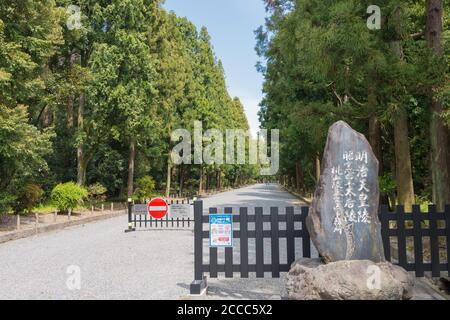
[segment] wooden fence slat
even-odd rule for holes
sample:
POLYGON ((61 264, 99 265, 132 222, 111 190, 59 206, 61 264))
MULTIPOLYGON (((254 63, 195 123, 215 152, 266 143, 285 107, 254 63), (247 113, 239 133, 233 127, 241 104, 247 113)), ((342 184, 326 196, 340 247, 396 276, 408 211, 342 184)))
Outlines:
POLYGON ((248 261, 248 207, 241 207, 240 210, 240 258, 241 278, 249 278, 248 261))
POLYGON ((309 207, 302 207, 301 210, 301 221, 303 233, 302 240, 302 249, 303 257, 310 258, 311 258, 311 245, 310 236, 308 231, 306 227, 306 219, 308 215, 309 211, 309 207))
POLYGON ((423 277, 424 275, 423 247, 422 238, 421 216, 424 214, 420 210, 420 205, 413 205, 413 227, 415 231, 414 234, 414 260, 416 276, 419 277, 423 277))
MULTIPOLYGON (((209 248, 210 266, 210 277, 213 278, 217 278, 218 276, 217 263, 218 265, 218 254, 217 256, 218 249, 215 247, 211 247, 209 248)), ((218 211, 217 208, 209 208, 209 213, 210 215, 215 214, 217 214, 218 211)))
POLYGON ((271 250, 272 272, 272 277, 275 278, 279 278, 280 276, 279 264, 280 264, 279 257, 280 259, 279 248, 279 241, 278 232, 279 228, 278 219, 278 207, 272 207, 270 208, 271 220, 271 250))
MULTIPOLYGON (((199 281, 203 281, 203 272, 202 268, 203 264, 203 237, 202 239, 203 223, 196 223, 194 229, 194 268, 195 280, 199 281)), ((203 201, 195 201, 194 204, 194 216, 196 221, 202 221, 203 211, 203 201)))
POLYGON ((447 262, 447 268, 449 278, 450 276, 450 204, 445 206, 445 215, 446 235, 446 244, 447 262))
POLYGON ((429 225, 430 235, 431 257, 432 273, 432 277, 440 277, 439 246, 437 232, 438 224, 437 226, 436 211, 436 205, 429 205, 429 225))
POLYGON ((294 225, 294 208, 292 207, 287 207, 286 210, 286 228, 287 238, 286 242, 287 252, 287 264, 290 265, 295 261, 295 246, 294 225))
POLYGON ((255 210, 255 230, 256 236, 255 240, 256 262, 256 278, 264 278, 264 267, 263 269, 264 261, 264 255, 263 222, 263 208, 257 207, 255 210))
POLYGON ((380 207, 381 213, 380 212, 381 218, 381 228, 383 245, 384 249, 385 257, 387 261, 391 261, 390 243, 389 230, 390 232, 389 225, 389 209, 387 205, 383 205, 380 207))
MULTIPOLYGON (((225 250, 225 277, 228 278, 232 278, 233 276, 233 247, 226 247, 225 250)), ((232 208, 230 207, 226 207, 225 210, 225 214, 232 214, 232 208)))
POLYGON ((398 257, 398 262, 400 266, 405 267, 406 267, 407 261, 407 249, 406 245, 405 224, 405 217, 404 206, 402 205, 398 205, 397 208, 397 235, 398 257))

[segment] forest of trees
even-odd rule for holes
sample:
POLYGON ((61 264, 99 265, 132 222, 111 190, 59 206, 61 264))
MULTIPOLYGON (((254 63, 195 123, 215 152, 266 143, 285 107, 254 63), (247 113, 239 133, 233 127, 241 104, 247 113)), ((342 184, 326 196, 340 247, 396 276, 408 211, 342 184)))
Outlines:
POLYGON ((214 55, 207 29, 199 30, 189 21, 163 9, 161 0, 1 0, 0 5, 0 210, 4 212, 14 209, 23 210, 24 198, 30 198, 30 194, 42 194, 43 202, 58 183, 72 181, 83 187, 98 183, 105 187, 110 198, 124 198, 134 195, 138 179, 150 176, 156 183, 155 188, 166 194, 209 189, 243 184, 255 177, 257 172, 255 165, 172 165, 169 156, 174 143, 170 141, 170 131, 180 128, 192 129, 195 120, 203 121, 203 129, 249 128, 240 99, 228 96, 222 64, 214 55), (79 25, 68 9, 69 5, 79 5, 81 16, 79 25))
POLYGON ((344 120, 367 137, 380 163, 380 183, 384 203, 403 204, 408 208, 415 202, 435 202, 441 210, 444 204, 450 204, 450 141, 449 136, 450 114, 449 110, 450 98, 449 64, 450 58, 450 4, 441 0, 382 0, 376 1, 352 0, 265 0, 268 17, 265 24, 257 30, 257 51, 262 60, 257 66, 265 77, 264 91, 265 97, 261 105, 260 118, 264 128, 280 128, 280 174, 282 182, 301 191, 312 191, 320 173, 320 162, 329 126, 337 120, 344 120), (374 3, 381 8, 381 27, 378 31, 367 28, 367 8, 374 3))

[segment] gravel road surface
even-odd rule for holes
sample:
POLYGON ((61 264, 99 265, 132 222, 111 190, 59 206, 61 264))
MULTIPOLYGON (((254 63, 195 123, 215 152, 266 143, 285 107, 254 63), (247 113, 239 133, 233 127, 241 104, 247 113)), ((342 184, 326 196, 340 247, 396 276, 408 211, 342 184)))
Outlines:
MULTIPOLYGON (((191 230, 176 231, 144 230, 131 233, 124 233, 127 224, 126 215, 116 218, 9 242, 0 245, 0 299, 187 299, 189 292, 189 285, 193 278, 193 234, 191 230)), ((283 206, 294 205, 299 202, 291 195, 282 191, 275 185, 257 185, 219 194, 204 199, 204 207, 215 206, 219 207, 232 206, 283 206)), ((233 279, 211 281, 211 297, 259 298, 280 297, 279 280, 254 280, 246 281, 233 279), (231 292, 234 283, 238 290, 231 292)))
MULTIPOLYGON (((199 299, 189 295, 189 285, 193 279, 194 269, 193 241, 193 230, 141 230, 131 233, 124 233, 127 223, 126 215, 116 218, 0 244, 0 299, 199 299)), ((304 205, 287 192, 282 191, 277 185, 260 184, 215 195, 204 199, 204 208, 231 206, 263 207, 266 214, 270 206, 299 206, 304 205)), ((209 287, 208 294, 200 299, 282 299, 285 295, 283 289, 285 279, 257 279, 253 276, 249 279, 226 279, 222 276, 218 279, 208 279, 209 287)), ((265 246, 265 261, 270 261, 270 240, 265 246)), ((280 239, 280 260, 286 259, 283 249, 285 245, 280 239)), ((249 240, 250 257, 248 262, 252 263, 251 253, 255 246, 249 240)), ((234 251, 234 260, 239 261, 239 249, 234 251)), ((301 256, 301 245, 296 245, 297 256, 301 256)), ((219 251, 219 262, 224 260, 222 255, 219 251)), ((429 297, 425 293, 422 298, 429 297)))

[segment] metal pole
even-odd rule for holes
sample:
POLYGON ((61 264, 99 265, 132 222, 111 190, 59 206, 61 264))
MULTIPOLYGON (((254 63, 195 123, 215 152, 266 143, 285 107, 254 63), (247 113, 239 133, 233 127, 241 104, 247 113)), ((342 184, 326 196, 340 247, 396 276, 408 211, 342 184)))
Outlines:
POLYGON ((125 230, 126 233, 135 231, 135 228, 133 228, 132 217, 132 211, 133 203, 131 198, 128 198, 128 229, 125 230))
POLYGON ((203 272, 203 201, 195 201, 194 204, 194 273, 195 277, 194 281, 190 284, 190 295, 199 295, 206 292, 207 286, 207 281, 206 277, 203 272))

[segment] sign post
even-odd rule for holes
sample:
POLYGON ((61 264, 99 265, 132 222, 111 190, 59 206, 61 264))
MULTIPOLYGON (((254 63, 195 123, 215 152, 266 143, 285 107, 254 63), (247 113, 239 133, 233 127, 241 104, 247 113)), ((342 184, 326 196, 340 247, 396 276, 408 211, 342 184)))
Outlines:
POLYGON ((233 247, 233 219, 232 214, 212 214, 209 216, 210 222, 209 226, 210 228, 210 247, 233 247))
POLYGON ((148 213, 154 218, 156 219, 160 219, 166 216, 167 212, 168 212, 169 208, 166 201, 164 199, 160 198, 154 198, 148 203, 147 208, 148 213))
POLYGON ((125 230, 125 232, 131 232, 135 231, 135 228, 133 228, 132 217, 132 207, 133 209, 132 199, 130 198, 128 198, 127 208, 128 212, 128 229, 125 230))

